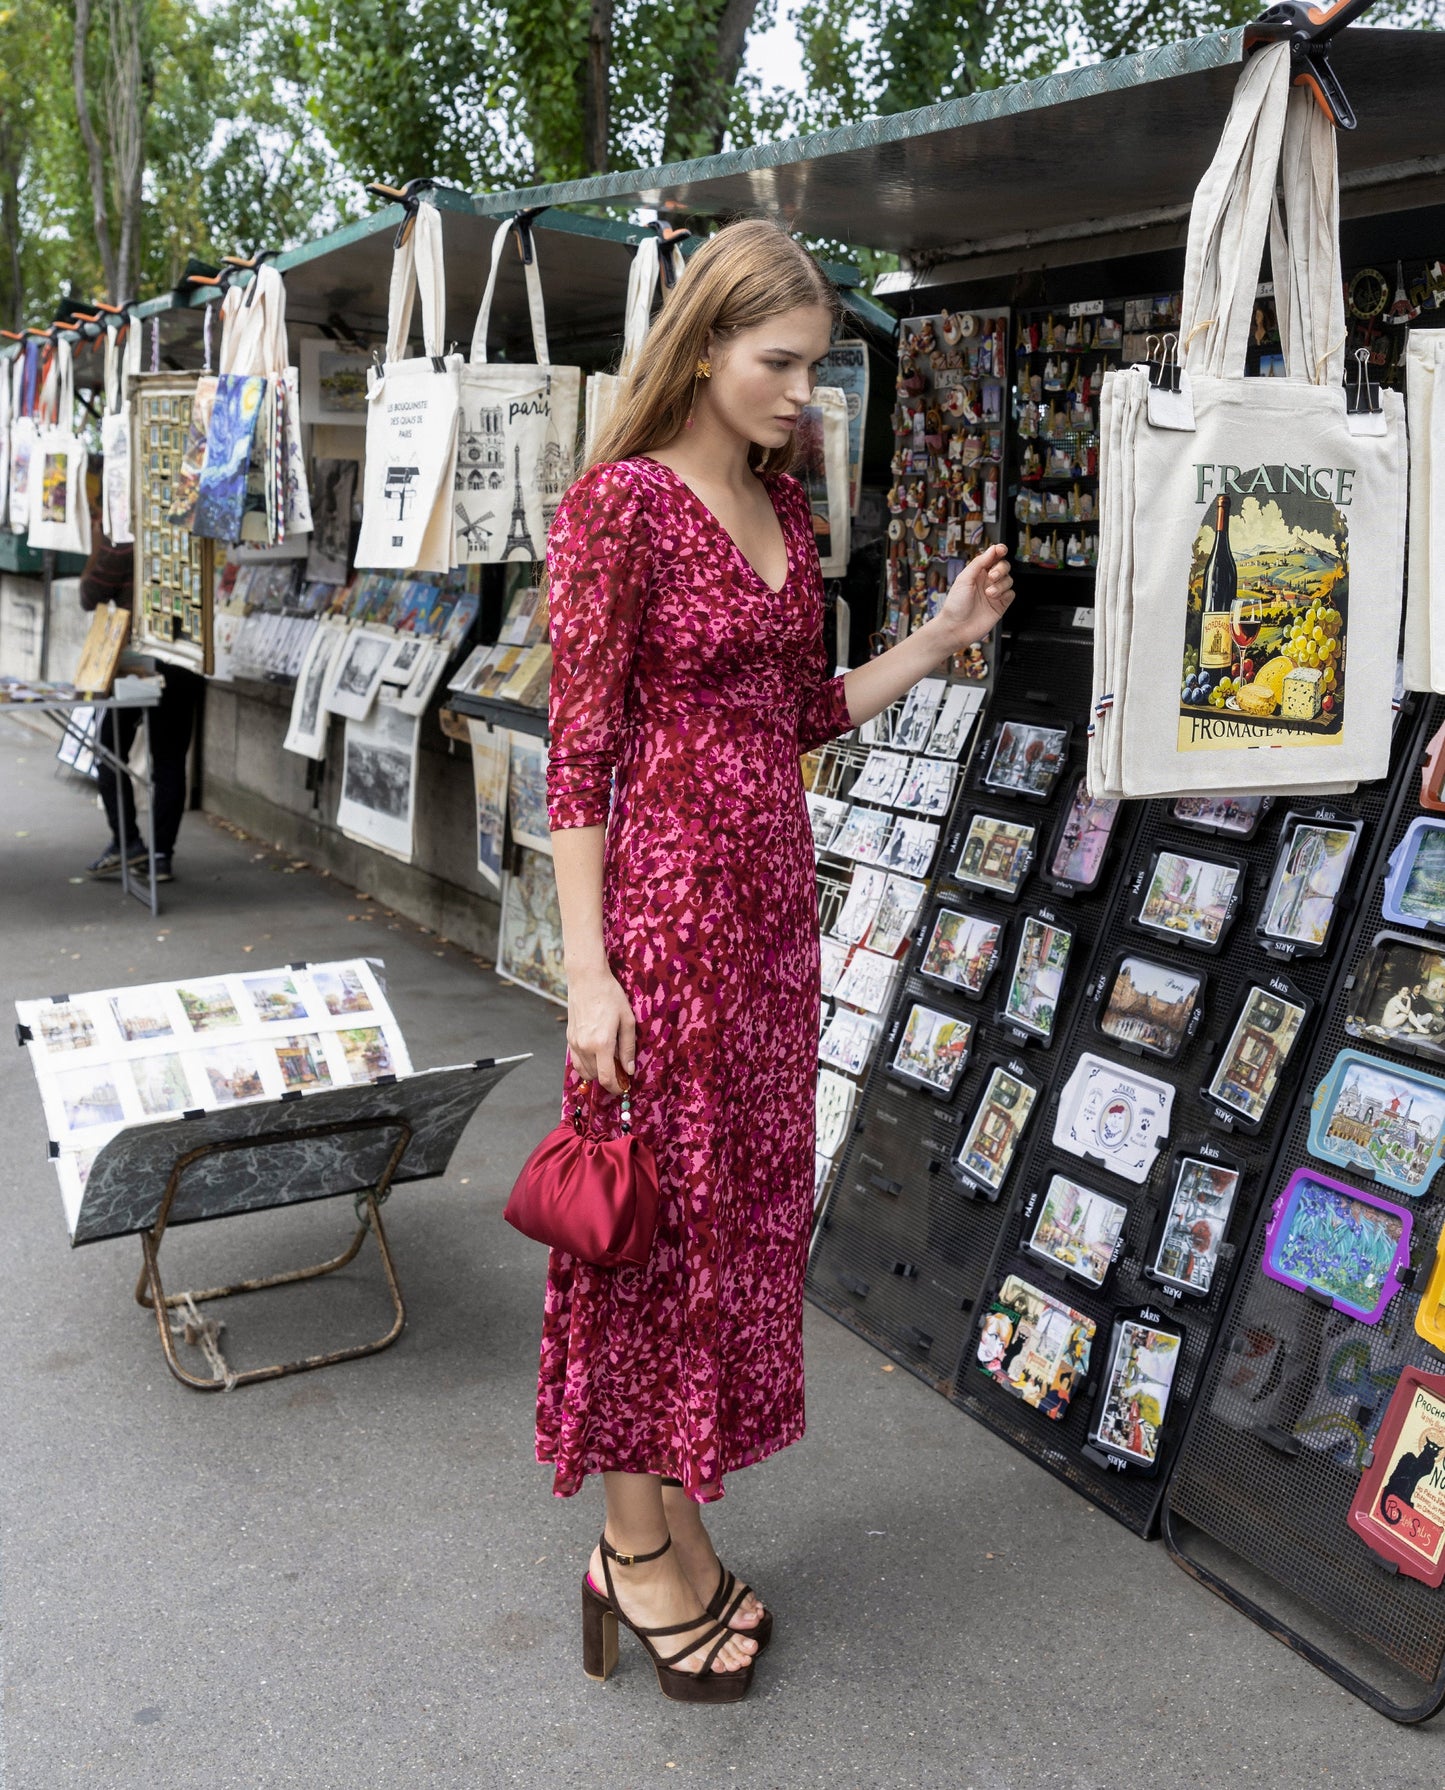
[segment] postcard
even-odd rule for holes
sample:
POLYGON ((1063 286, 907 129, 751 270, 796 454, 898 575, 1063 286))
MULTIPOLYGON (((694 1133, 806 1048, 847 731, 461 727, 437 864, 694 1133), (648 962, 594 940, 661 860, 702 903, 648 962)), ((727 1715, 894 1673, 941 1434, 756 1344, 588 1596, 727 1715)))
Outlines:
POLYGON ((1149 1178, 1157 1150, 1167 1136, 1175 1090, 1168 1084, 1086 1052, 1080 1057, 1060 1095, 1053 1137, 1056 1146, 1070 1153, 1098 1161, 1109 1170, 1139 1185, 1149 1178))
POLYGON ((274 1051, 285 1091, 299 1090, 305 1092, 334 1085, 332 1074, 322 1039, 318 1033, 270 1040, 269 1048, 274 1051))
POLYGON ((978 1369, 1005 1390, 1056 1422, 1065 1416, 1074 1390, 1087 1381, 1091 1347, 1096 1331, 1095 1322, 1014 1274, 1006 1278, 985 1313, 976 1357, 978 1369))
POLYGON ((976 814, 971 817, 954 877, 957 881, 984 889, 1011 899, 1017 895, 1032 863, 1037 832, 1033 825, 1003 820, 984 814, 976 814))
POLYGON ((1117 1250, 1127 1213, 1124 1205, 1057 1173, 1052 1176, 1024 1248, 1098 1287, 1103 1285, 1117 1250))
POLYGON ((1340 1052, 1317 1089, 1312 1104, 1309 1137, 1309 1152, 1320 1160, 1370 1175, 1378 1182, 1416 1199, 1427 1194, 1439 1165, 1442 1127, 1445 1123, 1445 1083, 1421 1070, 1402 1068, 1349 1048, 1340 1052))
POLYGON ((1361 830, 1358 823, 1349 826, 1300 821, 1284 830, 1280 852, 1265 899, 1258 930, 1264 938, 1288 943, 1302 949, 1317 950, 1324 945, 1361 830))
POLYGON ((989 788, 1045 800, 1050 795, 1067 757, 1068 730, 1009 720, 1002 723, 981 781, 989 788))
POLYGON ((944 760, 916 757, 909 760, 907 773, 893 799, 895 806, 908 811, 933 816, 946 816, 952 802, 956 770, 954 765, 944 760))
POLYGON ((1445 948, 1435 948, 1393 932, 1378 933, 1356 973, 1344 1021, 1345 1032, 1410 1054, 1445 1062, 1445 948))
POLYGON ((341 1018, 354 1014, 374 1012, 375 993, 367 984, 365 973, 359 965, 340 964, 333 966, 311 968, 308 972, 312 984, 331 1016, 341 1018))
POLYGON ((1116 1326, 1098 1412, 1089 1439, 1108 1451, 1147 1468, 1157 1464, 1161 1436, 1183 1340, 1181 1333, 1126 1318, 1116 1326))
POLYGON ((869 949, 888 956, 898 956, 905 948, 926 892, 926 883, 898 875, 889 875, 874 918, 863 941, 869 949))
POLYGON ((62 1001, 24 1001, 15 1003, 20 1024, 30 1026, 32 1044, 44 1055, 61 1057, 93 1049, 102 1043, 109 1043, 108 1031, 103 1037, 97 1030, 97 1019, 88 1002, 69 999, 62 1001))
POLYGON ((851 943, 860 942, 869 930, 877 913, 888 879, 887 873, 880 869, 858 864, 853 871, 847 894, 833 924, 832 931, 835 936, 851 943))
POLYGON ((990 1072, 981 1100, 954 1159, 960 1169, 995 1193, 1000 1189, 1014 1159, 1022 1134, 1037 1098, 1038 1089, 1000 1065, 990 1072))
POLYGON ((1418 927, 1445 927, 1445 821, 1422 817, 1414 820, 1390 857, 1382 909, 1384 920, 1418 927))
POLYGON ((818 1073, 815 1101, 815 1152, 827 1158, 834 1158, 844 1143, 855 1108, 859 1085, 848 1076, 839 1074, 827 1068, 821 1068, 818 1073))
POLYGON ((892 1069, 900 1076, 951 1096, 967 1061, 973 1030, 970 1021, 915 1003, 909 1010, 902 1035, 891 1063, 892 1069))
POLYGON ((1071 932, 1031 915, 1025 920, 1001 1019, 1046 1042, 1052 1037, 1073 937, 1071 932))
POLYGON ((976 685, 956 683, 948 685, 925 749, 930 757, 956 760, 960 757, 985 699, 985 691, 976 685))
POLYGON ((1081 774, 1075 781, 1061 826, 1049 856, 1046 873, 1050 878, 1082 891, 1091 890, 1098 881, 1121 806, 1120 802, 1111 798, 1093 798, 1088 793, 1085 775, 1081 774))
POLYGON ((1284 1284, 1326 1295, 1338 1310, 1366 1324, 1377 1324, 1401 1283, 1399 1275, 1409 1267, 1412 1220, 1409 1211, 1304 1166, 1296 1170, 1277 1199, 1266 1235, 1262 1267, 1265 1275, 1284 1284))
POLYGON ((378 1076, 399 1073, 399 1068, 389 1038, 382 1027, 343 1028, 337 1035, 343 1050, 347 1072, 352 1083, 375 1080, 378 1076))
POLYGON ((832 855, 873 863, 879 862, 895 817, 885 809, 852 805, 840 827, 827 848, 832 855))
POLYGON ((883 1024, 878 1018, 840 1007, 831 1016, 819 1044, 819 1056, 821 1061, 851 1075, 860 1075, 867 1066, 883 1024))
POLYGON ((871 749, 862 769, 849 792, 849 799, 855 801, 867 801, 888 805, 895 803, 909 770, 911 759, 905 754, 875 747, 871 749))
POLYGON ((110 1007, 119 1034, 126 1043, 133 1043, 155 1038, 175 1036, 169 1010, 168 989, 160 987, 142 987, 120 991, 110 997, 110 1007))
POLYGON ((838 980, 846 964, 851 947, 843 940, 825 935, 820 938, 820 982, 822 995, 830 997, 834 994, 838 980))
POLYGON ((849 803, 835 798, 809 793, 806 798, 815 852, 821 852, 827 848, 847 814, 849 803))
POLYGON ((1239 1171, 1224 1164, 1185 1154, 1178 1159, 1175 1183, 1159 1234, 1159 1242, 1147 1271, 1151 1277, 1200 1297, 1209 1293, 1240 1181, 1239 1171))
POLYGON ((1398 1566, 1401 1572, 1436 1588, 1445 1580, 1445 1476, 1441 1469, 1445 1446, 1445 1377, 1410 1364, 1403 1368, 1376 1439, 1371 1466, 1364 1472, 1347 1517, 1349 1525, 1369 1547, 1398 1566))
POLYGON ((264 1022, 293 1022, 311 1017, 295 981, 288 975, 243 976, 242 985, 251 1002, 257 1019, 264 1022))
POLYGON ((251 1042, 239 1043, 214 1047, 201 1053, 198 1059, 209 1084, 212 1103, 219 1107, 265 1097, 267 1091, 258 1052, 264 1047, 251 1042))
POLYGON ((936 913, 932 931, 918 967, 919 974, 952 986, 971 996, 981 995, 998 963, 1002 931, 1000 924, 941 906, 936 913))
POLYGON ((1237 1022, 1206 1091, 1208 1097, 1257 1125, 1263 1117, 1297 1041, 1307 1009, 1268 988, 1255 986, 1248 990, 1237 1022))
POLYGON ((1172 938, 1212 949, 1220 943, 1232 917, 1241 878, 1239 866, 1197 858, 1165 849, 1156 855, 1137 918, 1139 924, 1161 932, 1172 938))
POLYGON ((1262 817, 1272 805, 1273 797, 1258 796, 1181 796, 1174 801, 1172 812, 1175 819, 1188 826, 1244 839, 1252 835, 1262 817))
POLYGON ((830 993, 839 1001, 868 1012, 880 1013, 887 1004, 900 966, 895 958, 884 956, 860 945, 854 947, 843 971, 830 993))
POLYGON ((926 877, 932 864, 940 833, 940 823, 898 816, 895 820, 878 860, 880 864, 913 878, 926 877))
POLYGON ((120 1071, 117 1065, 98 1063, 92 1066, 61 1069, 42 1082, 42 1092, 53 1089, 54 1099, 46 1102, 47 1114, 58 1113, 60 1122, 56 1130, 71 1135, 89 1132, 98 1127, 118 1127, 128 1118, 119 1087, 120 1071))
POLYGON ((946 680, 935 677, 926 677, 919 680, 910 688, 903 702, 891 743, 896 748, 909 751, 922 751, 929 740, 945 694, 946 680))
POLYGON ((1202 979, 1190 973, 1169 968, 1142 957, 1127 955, 1119 963, 1098 1021, 1100 1031, 1117 1042, 1169 1061, 1178 1055, 1189 1033, 1202 990, 1202 979))

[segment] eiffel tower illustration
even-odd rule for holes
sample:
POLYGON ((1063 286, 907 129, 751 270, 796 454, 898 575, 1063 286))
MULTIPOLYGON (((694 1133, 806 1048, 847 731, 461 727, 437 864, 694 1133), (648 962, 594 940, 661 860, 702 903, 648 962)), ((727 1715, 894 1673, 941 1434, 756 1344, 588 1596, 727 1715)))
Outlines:
POLYGON ((528 559, 534 561, 539 557, 529 534, 520 479, 520 446, 514 446, 514 503, 508 537, 504 548, 503 561, 508 561, 518 552, 528 559))

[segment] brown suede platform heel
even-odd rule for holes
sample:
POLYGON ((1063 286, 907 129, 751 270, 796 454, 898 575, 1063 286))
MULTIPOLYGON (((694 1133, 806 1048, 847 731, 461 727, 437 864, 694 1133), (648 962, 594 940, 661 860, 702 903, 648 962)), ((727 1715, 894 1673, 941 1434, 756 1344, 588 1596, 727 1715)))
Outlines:
POLYGON ((612 1548, 603 1535, 600 1539, 606 1594, 599 1593, 586 1573, 582 1588, 584 1673, 594 1680, 605 1681, 618 1663, 618 1623, 625 1625, 637 1636, 653 1661, 660 1688, 672 1700, 697 1703, 730 1703, 743 1698, 753 1677, 753 1661, 724 1673, 712 1670, 714 1660, 735 1632, 722 1621, 707 1627, 708 1615, 684 1623, 643 1628, 632 1621, 620 1607, 612 1578, 611 1561, 627 1567, 661 1558, 672 1546, 671 1537, 659 1548, 647 1554, 622 1554, 612 1548), (648 1637, 685 1635, 693 1637, 670 1657, 660 1654, 648 1637), (680 1670, 676 1663, 709 1643, 713 1643, 700 1670, 680 1670))
MULTIPOLYGON (((731 1626, 731 1620, 752 1588, 742 1583, 719 1560, 720 1574, 718 1585, 705 1607, 706 1614, 731 1626)), ((767 1647, 773 1633, 773 1613, 766 1610, 756 1625, 734 1629, 733 1633, 755 1639, 758 1655, 767 1647)), ((682 1480, 663 1476, 660 1483, 666 1487, 681 1487, 682 1480)))

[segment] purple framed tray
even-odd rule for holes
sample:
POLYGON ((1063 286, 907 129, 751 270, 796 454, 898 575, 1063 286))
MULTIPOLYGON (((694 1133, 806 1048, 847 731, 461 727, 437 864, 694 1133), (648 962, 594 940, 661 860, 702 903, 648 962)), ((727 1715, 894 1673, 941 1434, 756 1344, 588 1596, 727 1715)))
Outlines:
POLYGON ((1400 1273, 1409 1267, 1412 1215, 1402 1207, 1325 1175, 1311 1167, 1301 1167, 1293 1174, 1276 1201, 1264 1246, 1263 1273, 1274 1280, 1329 1301, 1334 1309, 1371 1326, 1379 1322, 1394 1294, 1402 1288, 1400 1273))

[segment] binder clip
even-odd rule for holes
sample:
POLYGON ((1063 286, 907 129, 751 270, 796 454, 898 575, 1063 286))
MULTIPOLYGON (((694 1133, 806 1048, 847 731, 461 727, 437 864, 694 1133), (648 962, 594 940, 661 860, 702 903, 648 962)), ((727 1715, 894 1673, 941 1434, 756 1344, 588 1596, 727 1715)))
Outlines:
POLYGON ((1356 378, 1352 385, 1347 379, 1345 388, 1347 428, 1352 435, 1384 436, 1388 429, 1387 420, 1382 408, 1379 384, 1369 378, 1367 370, 1371 358, 1370 349, 1361 346, 1354 351, 1357 368, 1356 378))
POLYGON ((1288 41, 1291 53, 1291 85, 1307 88, 1336 129, 1356 129, 1357 119, 1329 60, 1329 46, 1334 37, 1372 4, 1372 0, 1324 0, 1320 5, 1308 0, 1281 0, 1244 27, 1244 50, 1246 55, 1269 42, 1288 41))
POLYGON ((1161 337, 1149 336, 1146 340, 1150 384, 1154 389, 1178 394, 1181 390, 1180 375, 1181 370, 1178 355, 1178 335, 1170 331, 1161 337), (1149 349, 1149 343, 1157 343, 1159 351, 1157 361, 1149 349))

